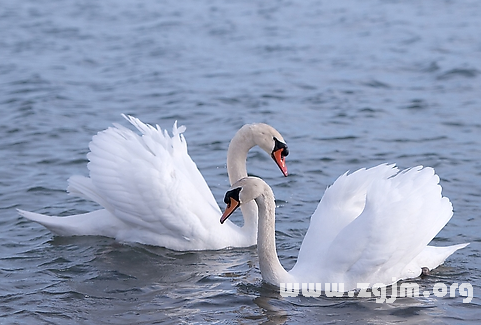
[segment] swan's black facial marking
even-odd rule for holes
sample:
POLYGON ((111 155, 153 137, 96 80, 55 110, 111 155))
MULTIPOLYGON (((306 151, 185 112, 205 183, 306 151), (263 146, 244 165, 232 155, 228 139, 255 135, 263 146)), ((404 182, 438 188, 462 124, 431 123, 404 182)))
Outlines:
POLYGON ((239 196, 242 188, 241 187, 237 187, 239 188, 232 189, 226 192, 224 199, 224 203, 228 204, 229 205, 231 201, 230 199, 233 198, 235 201, 240 202, 239 196))
POLYGON ((290 153, 286 144, 280 141, 275 137, 273 137, 275 144, 274 148, 271 154, 271 156, 278 166, 282 172, 284 176, 288 176, 287 165, 286 167, 285 161, 285 157, 290 153))
POLYGON ((288 156, 289 152, 287 144, 284 143, 280 141, 275 137, 273 137, 275 144, 274 148, 272 152, 273 153, 277 151, 282 149, 281 153, 281 157, 283 158, 287 156, 288 156))
POLYGON ((238 188, 233 189, 226 192, 224 199, 224 201, 227 205, 227 206, 224 212, 221 217, 220 222, 222 224, 226 221, 229 216, 240 206, 240 200, 239 198, 240 192, 242 188, 238 186, 238 188))

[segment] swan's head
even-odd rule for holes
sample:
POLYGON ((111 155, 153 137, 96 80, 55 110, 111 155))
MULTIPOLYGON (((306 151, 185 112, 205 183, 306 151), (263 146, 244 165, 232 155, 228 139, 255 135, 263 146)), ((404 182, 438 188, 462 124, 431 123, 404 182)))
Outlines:
POLYGON ((266 189, 270 190, 270 188, 264 181, 259 178, 255 177, 245 177, 233 184, 231 189, 225 193, 224 201, 227 206, 220 220, 222 225, 232 213, 243 204, 250 201, 254 200, 263 194, 266 190, 266 189))
POLYGON ((285 141, 280 133, 276 129, 269 125, 262 123, 257 123, 253 124, 249 124, 255 143, 270 155, 276 163, 282 172, 284 176, 288 175, 287 167, 285 162, 285 158, 289 153, 288 147, 285 141))

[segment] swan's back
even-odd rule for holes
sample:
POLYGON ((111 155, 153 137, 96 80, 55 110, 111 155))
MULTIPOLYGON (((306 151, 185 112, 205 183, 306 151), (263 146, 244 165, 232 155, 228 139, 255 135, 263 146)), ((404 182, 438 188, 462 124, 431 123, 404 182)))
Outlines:
MULTIPOLYGON (((290 273, 303 281, 344 283, 347 289, 355 287, 358 282, 392 283, 392 277, 398 279, 407 277, 405 268, 425 249, 427 245, 452 217, 452 206, 449 200, 441 195, 441 188, 438 177, 432 168, 417 167, 400 172, 392 165, 381 165, 373 168, 360 170, 350 175, 342 175, 326 192, 311 220, 311 224, 301 247, 298 261, 290 273)), ((418 269, 424 265, 415 265, 418 269)), ((421 270, 409 270, 416 273, 421 270)))

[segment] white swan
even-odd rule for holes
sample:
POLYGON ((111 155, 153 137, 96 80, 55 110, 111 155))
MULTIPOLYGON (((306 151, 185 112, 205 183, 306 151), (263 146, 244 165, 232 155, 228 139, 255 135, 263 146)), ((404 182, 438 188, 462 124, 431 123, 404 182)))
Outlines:
MULTIPOLYGON (((62 217, 50 216, 19 210, 20 215, 43 225, 56 234, 65 236, 80 235, 96 235, 112 237, 125 242, 134 242, 165 247, 176 250, 199 250, 220 249, 228 247, 245 247, 255 245, 257 236, 257 209, 254 204, 244 209, 244 225, 240 227, 230 222, 225 229, 217 222, 222 213, 203 177, 187 152, 187 145, 182 133, 186 127, 174 125, 172 138, 167 132, 143 123, 135 117, 123 116, 141 132, 141 136, 123 126, 115 125, 95 135, 89 145, 90 151, 87 156, 89 160, 88 166, 90 177, 72 176, 69 180, 68 191, 72 194, 97 202, 103 209, 84 214, 62 217)), ((288 153, 288 149, 281 134, 269 125, 259 123, 245 125, 236 134, 228 147, 227 167, 231 183, 247 175, 246 168, 246 160, 249 149, 257 145, 270 154, 286 177, 285 157, 288 153)))
POLYGON ((283 283, 328 283, 341 284, 336 291, 347 291, 358 288, 360 283, 368 283, 370 287, 378 283, 389 285, 401 279, 411 278, 419 276, 423 267, 432 269, 443 263, 445 259, 455 251, 468 245, 463 244, 446 247, 426 246, 452 217, 452 206, 448 198, 442 197, 439 179, 432 168, 417 167, 400 172, 394 165, 382 165, 368 169, 361 169, 349 175, 347 173, 339 177, 332 186, 327 189, 311 219, 310 225, 301 246, 297 262, 291 271, 287 272, 282 266, 277 256, 275 241, 275 204, 272 190, 265 182, 258 178, 248 177, 236 182, 224 197, 227 207, 221 219, 222 224, 239 205, 255 200, 259 210, 258 239, 257 245, 260 269, 263 278, 266 282, 276 285, 283 283))

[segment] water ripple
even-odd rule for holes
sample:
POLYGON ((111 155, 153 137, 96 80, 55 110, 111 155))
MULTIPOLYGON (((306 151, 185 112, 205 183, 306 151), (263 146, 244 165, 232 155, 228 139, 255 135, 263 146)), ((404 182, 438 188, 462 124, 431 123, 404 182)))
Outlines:
POLYGON ((394 1, 336 2, 306 1, 294 3, 287 1, 244 2, 226 1, 74 1, 60 5, 58 1, 4 0, 0 12, 0 58, 0 156, 0 272, 2 279, 0 315, 3 323, 97 324, 206 323, 368 323, 372 324, 401 323, 476 323, 479 318, 480 218, 481 172, 479 55, 480 3, 468 0, 407 2, 394 1), (214 252, 175 252, 157 247, 121 243, 103 237, 56 237, 40 226, 18 216, 16 208, 63 216, 98 209, 97 204, 66 195, 66 181, 71 174, 88 175, 86 152, 92 136, 115 122, 126 126, 119 113, 128 113, 169 130, 176 119, 187 126, 186 136, 190 153, 221 205, 228 182, 224 156, 233 133, 245 123, 266 122, 280 130, 292 150, 287 160, 290 176, 283 179, 269 157, 259 150, 249 153, 248 173, 262 177, 273 187, 277 200, 277 249, 284 267, 293 267, 311 216, 326 188, 343 172, 393 161, 404 168, 419 165, 434 166, 440 176, 444 194, 451 199, 456 213, 434 242, 442 246, 467 241, 473 244, 451 257, 428 278, 413 280, 431 290, 436 280, 448 284, 470 282, 476 290, 473 304, 463 304, 460 297, 400 299, 394 304, 377 304, 373 299, 281 298, 277 288, 262 283, 255 248, 214 252))

